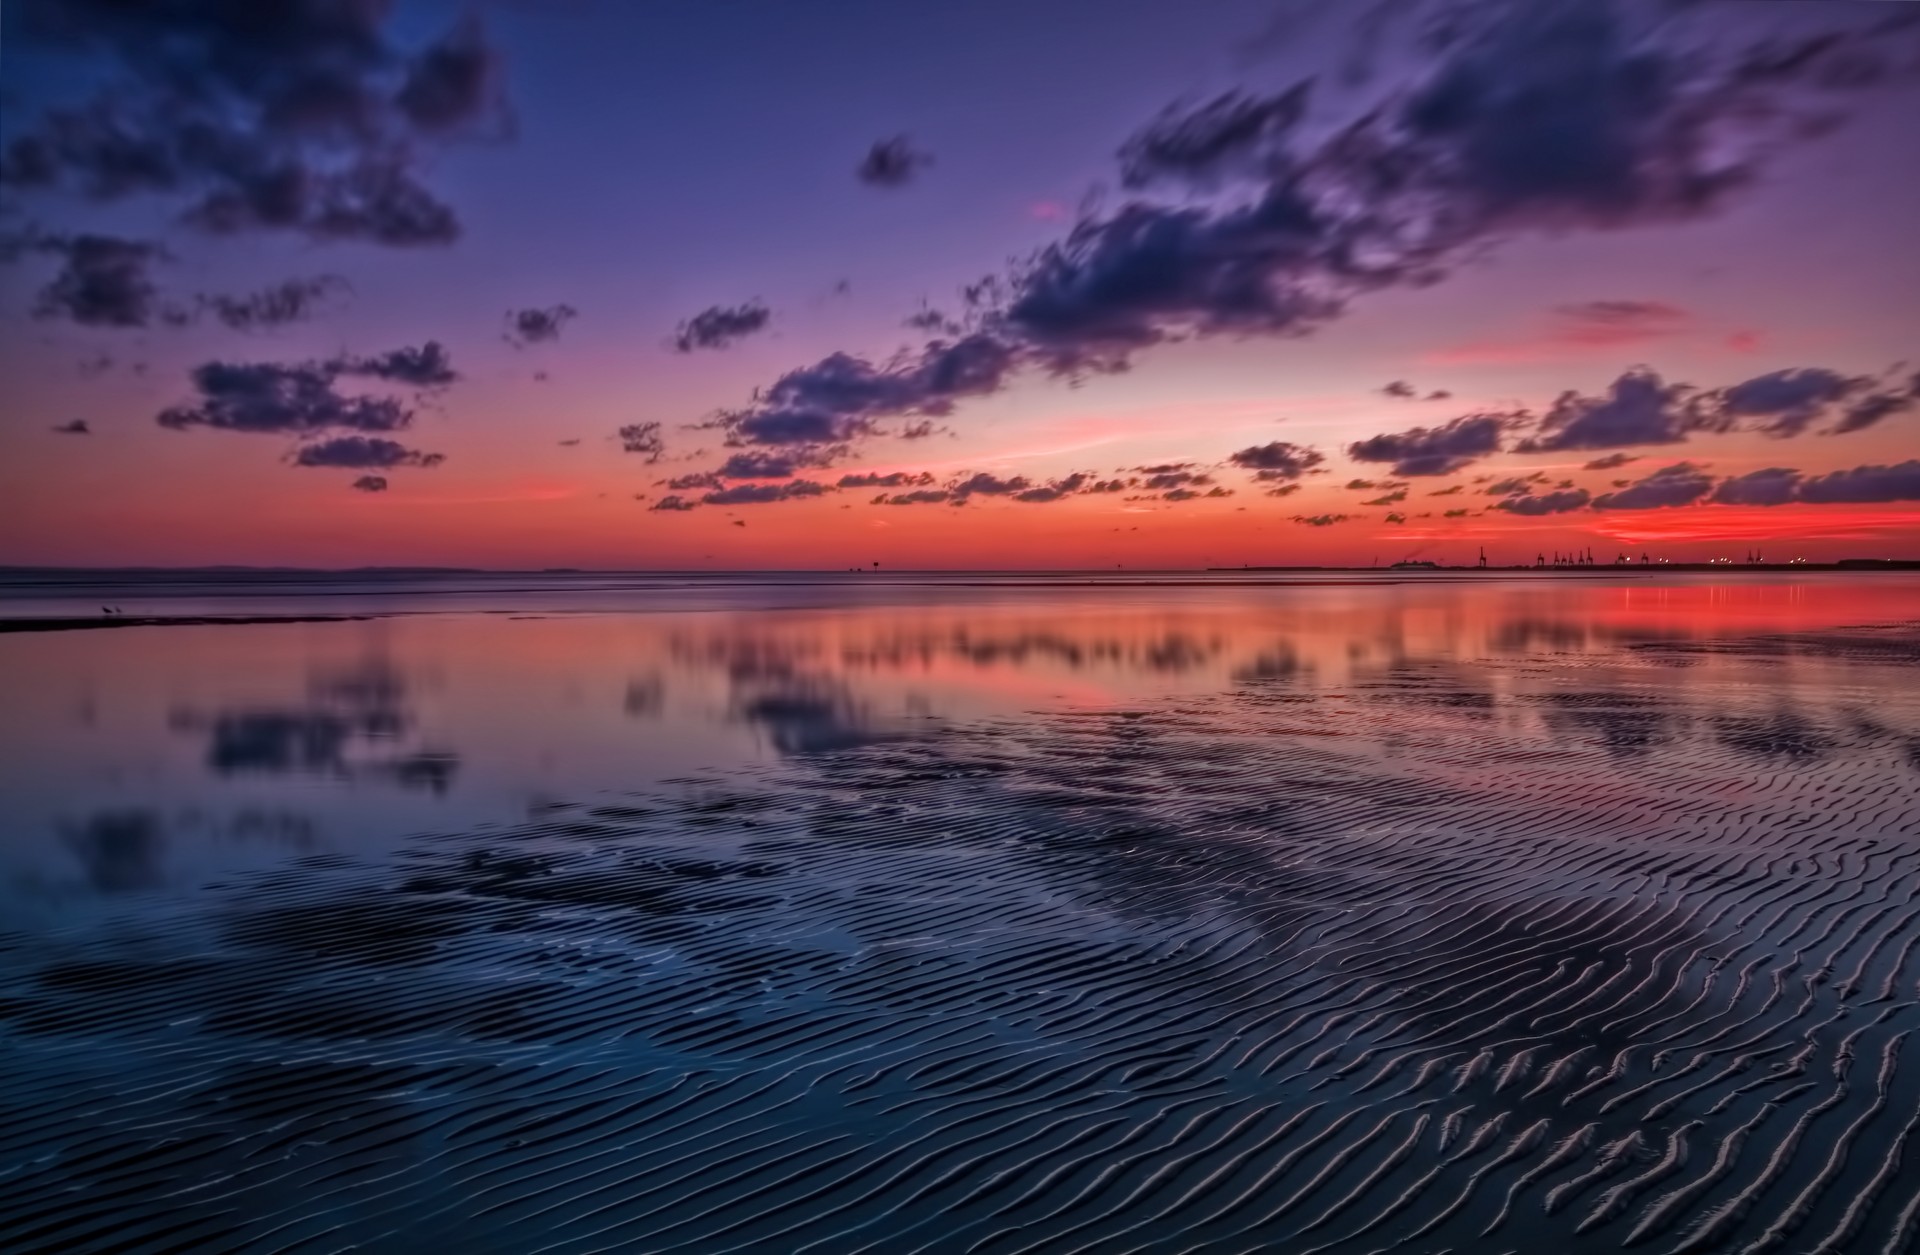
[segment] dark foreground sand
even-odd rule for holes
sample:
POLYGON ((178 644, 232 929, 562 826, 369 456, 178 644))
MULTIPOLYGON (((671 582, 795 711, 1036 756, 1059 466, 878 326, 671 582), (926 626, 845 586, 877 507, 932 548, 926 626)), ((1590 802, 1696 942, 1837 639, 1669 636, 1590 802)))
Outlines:
POLYGON ((1920 1212, 1920 640, 1885 631, 1622 649, 1606 661, 1539 656, 1471 667, 1415 664, 1336 693, 1274 658, 1227 692, 1128 711, 1010 720, 834 753, 611 805, 560 808, 517 830, 422 838, 397 870, 326 857, 219 888, 203 930, 80 944, 0 941, 0 1250, 22 1251, 897 1252, 1586 1252, 1896 1252, 1911 1246, 1920 1212), (1821 702, 1801 702, 1768 667, 1785 652, 1823 663, 1821 702), (1682 669, 1724 667, 1704 702, 1672 683, 1682 669))

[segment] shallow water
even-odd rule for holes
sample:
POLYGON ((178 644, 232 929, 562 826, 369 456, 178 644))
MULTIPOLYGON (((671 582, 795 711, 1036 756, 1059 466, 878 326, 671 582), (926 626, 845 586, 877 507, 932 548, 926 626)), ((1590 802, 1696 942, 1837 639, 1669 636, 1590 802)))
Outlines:
POLYGON ((0 1250, 310 1250, 981 1251, 1898 1251, 1914 1239, 1920 1198, 1920 580, 1737 573, 1724 578, 1127 580, 558 578, 311 588, 222 583, 7 594, 7 614, 62 613, 108 599, 135 613, 383 613, 360 621, 38 633, 0 637, 0 909, 0 1250))

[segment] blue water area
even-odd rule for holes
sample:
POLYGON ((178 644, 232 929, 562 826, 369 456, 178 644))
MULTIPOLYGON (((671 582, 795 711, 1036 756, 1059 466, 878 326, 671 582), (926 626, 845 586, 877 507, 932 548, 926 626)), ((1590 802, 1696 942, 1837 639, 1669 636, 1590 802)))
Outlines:
POLYGON ((402 575, 207 574, 47 580, 0 587, 0 618, 60 619, 106 606, 176 625, 0 633, 0 1250, 19 1251, 890 1252, 1903 1251, 1920 1227, 1920 582, 1897 573, 1582 578, 402 575))

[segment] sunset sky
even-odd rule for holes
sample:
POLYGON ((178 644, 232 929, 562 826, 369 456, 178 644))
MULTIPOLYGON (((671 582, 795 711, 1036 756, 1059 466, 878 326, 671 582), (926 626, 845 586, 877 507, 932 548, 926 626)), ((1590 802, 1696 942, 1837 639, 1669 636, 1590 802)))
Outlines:
POLYGON ((1308 4, 1217 0, 499 3, 472 6, 368 0, 14 0, 0 16, 0 564, 657 568, 1131 568, 1489 559, 1501 564, 1579 548, 1671 558, 1920 556, 1920 5, 1833 2, 1308 4))

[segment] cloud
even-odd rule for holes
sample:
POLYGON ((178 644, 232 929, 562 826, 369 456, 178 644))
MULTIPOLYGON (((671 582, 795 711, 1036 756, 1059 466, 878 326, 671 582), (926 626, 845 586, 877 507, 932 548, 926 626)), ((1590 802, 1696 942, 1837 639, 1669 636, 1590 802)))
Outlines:
POLYGON ((680 324, 673 339, 674 348, 682 354, 702 349, 724 349, 739 340, 767 328, 771 318, 771 311, 758 301, 733 307, 712 306, 680 324))
POLYGON ((1870 465, 1839 471, 1808 479, 1800 486, 1799 501, 1820 504, 1886 502, 1920 500, 1920 460, 1909 460, 1895 465, 1870 465))
POLYGON ((177 431, 197 427, 238 432, 309 435, 336 429, 385 434, 409 427, 414 413, 392 397, 344 396, 334 388, 339 372, 333 363, 277 364, 208 362, 194 369, 190 377, 200 396, 195 403, 167 408, 156 417, 160 425, 177 431))
POLYGON ((504 316, 505 330, 502 337, 509 343, 520 348, 558 340, 566 324, 578 316, 578 310, 564 303, 546 307, 531 307, 508 311, 504 316))
POLYGON ((1407 521, 1407 517, 1403 514, 1396 512, 1389 512, 1384 516, 1383 521, 1389 524, 1398 525, 1404 525, 1407 521))
POLYGON ((696 472, 670 478, 665 481, 665 486, 672 491, 685 491, 707 489, 719 490, 725 487, 726 483, 718 474, 711 472, 696 472))
POLYGON ((418 181, 419 165, 434 144, 507 117, 501 60, 471 19, 415 53, 397 45, 385 28, 391 7, 372 3, 287 4, 249 9, 242 21, 220 4, 127 5, 108 0, 29 0, 11 38, 66 57, 64 83, 87 84, 94 94, 76 103, 48 104, 17 129, 0 160, 0 176, 17 191, 66 188, 101 202, 141 195, 186 198, 184 220, 207 231, 286 230, 321 240, 350 239, 392 246, 446 244, 460 234, 456 213, 418 181))
POLYGON ((1586 507, 1592 498, 1584 488, 1556 491, 1539 496, 1525 495, 1511 496, 1495 503, 1494 508, 1525 516, 1540 516, 1570 512, 1586 507))
POLYGON ((1407 499, 1408 491, 1404 488, 1398 488, 1385 494, 1380 497, 1362 502, 1365 506, 1385 506, 1397 504, 1407 499))
POLYGON ((403 347, 370 357, 340 356, 325 364, 323 368, 333 373, 376 378, 420 388, 440 388, 457 381, 459 376, 452 366, 449 354, 438 341, 429 341, 418 347, 403 347))
POLYGON ((1588 461, 1583 465, 1583 469, 1593 471, 1601 471, 1615 469, 1639 460, 1638 455, 1621 452, 1616 452, 1588 461))
POLYGON ((935 161, 932 155, 914 148, 908 135, 897 135, 875 142, 856 168, 856 175, 862 182, 874 187, 895 188, 905 186, 935 161))
POLYGON ((1844 434, 1865 429, 1894 414, 1908 411, 1920 404, 1920 373, 1912 377, 1903 391, 1883 391, 1870 394, 1853 403, 1829 430, 1831 434, 1844 434))
POLYGON ((649 464, 658 462, 664 454, 665 446, 659 421, 626 424, 616 431, 624 452, 643 455, 649 464))
POLYGON ((345 435, 302 445, 292 455, 292 464, 302 467, 355 469, 390 469, 403 466, 429 468, 444 462, 444 454, 415 452, 388 438, 357 435, 345 435))
POLYGON ((1029 488, 1014 494, 1014 501, 1032 504, 1053 502, 1087 489, 1093 477, 1085 473, 1075 473, 1065 477, 1053 480, 1045 485, 1029 488))
POLYGON ((782 501, 819 496, 832 490, 828 486, 809 480, 793 480, 777 484, 740 484, 708 493, 702 499, 704 504, 715 505, 768 504, 782 501))
POLYGON ((354 490, 371 493, 384 492, 388 487, 388 481, 384 476, 374 475, 363 475, 354 480, 351 485, 354 490))
MULTIPOLYGON (((1756 377, 1709 394, 1703 403, 1732 424, 1745 420, 1757 420, 1745 425, 1774 437, 1794 437, 1806 431, 1843 401, 1871 389, 1876 381, 1868 376, 1846 376, 1825 368, 1784 369, 1756 377)), ((1853 412, 1840 421, 1841 430, 1857 430, 1912 404, 1911 396, 1884 393, 1871 398, 1863 421, 1853 418, 1853 412)))
POLYGON ((1410 384, 1404 381, 1395 380, 1385 385, 1379 389, 1381 394, 1391 398, 1402 399, 1413 399, 1418 395, 1416 389, 1410 384))
POLYGON ((1461 416, 1439 427, 1416 427, 1402 432, 1381 434, 1347 446, 1347 455, 1356 462, 1391 462, 1393 475, 1411 477, 1449 474, 1499 450, 1503 434, 1522 417, 1516 414, 1483 413, 1461 416))
POLYGON ((1618 376, 1603 397, 1585 397, 1571 391, 1563 392, 1541 421, 1537 434, 1516 446, 1520 452, 1586 450, 1670 444, 1683 441, 1700 425, 1683 404, 1691 390, 1684 384, 1666 385, 1658 374, 1642 366, 1618 376))
POLYGON ((1325 461, 1325 456, 1316 449, 1282 441, 1274 441, 1267 444, 1243 448, 1229 455, 1228 461, 1236 466, 1257 471, 1256 479, 1271 482, 1297 479, 1311 471, 1325 461))
POLYGON ((60 434, 79 435, 88 435, 92 433, 89 425, 84 419, 74 419, 67 422, 56 425, 50 430, 60 434))
POLYGON ((1745 475, 1724 479, 1715 490, 1710 500, 1720 504, 1752 506, 1770 506, 1786 504, 1796 499, 1802 475, 1797 470, 1774 467, 1755 471, 1745 475))
POLYGON ((1260 152, 1284 143, 1306 116, 1311 85, 1305 82, 1267 99, 1236 91, 1224 93, 1197 107, 1171 106, 1126 142, 1119 154, 1123 180, 1127 186, 1139 187, 1163 180, 1208 183, 1227 173, 1254 173, 1248 163, 1260 152))
POLYGON ((197 299, 197 305, 230 329, 244 331, 275 327, 302 321, 312 316, 336 293, 352 290, 346 280, 336 275, 320 275, 311 277, 288 279, 244 296, 204 294, 197 299))
POLYGON ((1622 489, 1594 498, 1591 505, 1597 510, 1641 510, 1689 505, 1706 496, 1714 487, 1712 477, 1690 462, 1681 462, 1664 467, 1622 489))
POLYGON ((1206 473, 1183 470, 1167 470, 1147 476, 1140 486, 1149 490, 1163 490, 1191 486, 1206 486, 1213 483, 1212 477, 1206 473))
POLYGON ((83 326, 117 328, 144 327, 155 321, 179 321, 185 316, 164 307, 150 272, 154 263, 170 258, 166 249, 157 243, 96 234, 61 236, 32 234, 0 243, 0 258, 9 259, 23 252, 36 252, 60 258, 60 268, 50 282, 38 292, 33 309, 35 318, 66 319, 83 326))
POLYGON ((934 482, 932 474, 924 472, 917 474, 902 471, 884 474, 874 473, 861 473, 842 475, 837 484, 842 488, 890 488, 930 484, 934 482))
POLYGON ((781 376, 747 408, 722 414, 715 424, 725 429, 733 443, 771 445, 842 443, 873 432, 879 419, 909 415, 946 416, 960 399, 991 394, 1001 388, 1015 359, 1006 344, 985 335, 973 335, 954 341, 934 340, 915 353, 879 366, 842 352, 781 376))
POLYGON ((1300 515, 1292 516, 1292 521, 1297 524, 1318 528, 1330 526, 1347 521, 1350 516, 1343 514, 1319 514, 1321 515, 1305 516, 1300 515))
POLYGON ((1454 484, 1446 488, 1430 491, 1424 495, 1432 497, 1457 495, 1465 491, 1465 484, 1454 484))
POLYGON ((649 510, 653 512, 683 512, 692 510, 697 508, 697 503, 689 502, 677 495, 669 495, 650 506, 649 510))
POLYGON ((875 498, 875 503, 898 506, 947 503, 951 500, 952 494, 944 489, 920 489, 908 493, 884 494, 875 498))
POLYGON ((718 475, 725 478, 743 479, 790 478, 801 468, 823 465, 829 459, 818 451, 800 448, 773 451, 751 450, 731 455, 718 470, 718 475))
POLYGON ((1011 495, 1028 490, 1032 485, 1028 478, 1017 476, 1001 479, 985 471, 958 480, 949 487, 954 496, 964 498, 975 494, 994 496, 1011 495))

